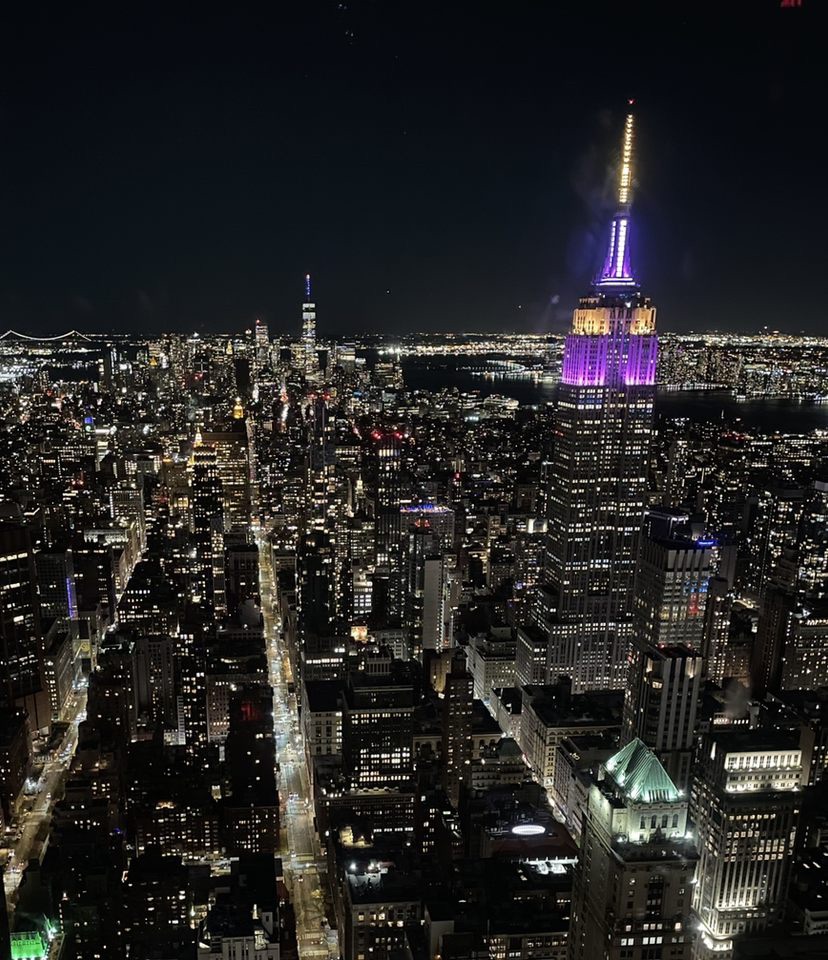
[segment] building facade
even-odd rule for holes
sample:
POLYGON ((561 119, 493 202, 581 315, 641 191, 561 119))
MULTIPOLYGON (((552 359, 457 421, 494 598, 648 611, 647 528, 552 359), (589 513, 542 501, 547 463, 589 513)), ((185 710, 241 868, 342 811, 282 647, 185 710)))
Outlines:
POLYGON ((654 307, 641 291, 633 273, 630 256, 630 202, 633 120, 630 114, 625 125, 618 211, 612 221, 606 259, 590 293, 579 301, 565 345, 562 372, 554 415, 555 444, 548 468, 547 510, 548 532, 544 578, 536 615, 540 626, 547 631, 550 650, 558 650, 563 639, 569 643, 567 657, 551 657, 555 671, 571 676, 576 690, 624 686, 631 635, 632 592, 639 538, 648 493, 647 470, 652 426, 657 350, 654 307), (577 641, 572 646, 571 625, 578 624, 577 641))
POLYGON ((579 863, 576 869, 569 943, 569 960, 656 960, 660 958, 691 960, 694 936, 690 905, 698 853, 688 835, 688 804, 653 753, 639 740, 634 740, 608 760, 590 789, 579 863))

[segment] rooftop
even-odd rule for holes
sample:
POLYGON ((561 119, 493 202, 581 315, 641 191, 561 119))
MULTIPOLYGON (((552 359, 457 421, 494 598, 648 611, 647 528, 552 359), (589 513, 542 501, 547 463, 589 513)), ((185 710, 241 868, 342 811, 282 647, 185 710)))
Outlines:
POLYGON ((681 794, 656 756, 640 739, 635 738, 607 761, 604 767, 627 799, 646 803, 675 802, 681 800, 681 794))
POLYGON ((342 683, 337 680, 307 680, 304 684, 304 690, 310 711, 314 713, 321 712, 335 712, 341 709, 340 697, 342 690, 342 683))

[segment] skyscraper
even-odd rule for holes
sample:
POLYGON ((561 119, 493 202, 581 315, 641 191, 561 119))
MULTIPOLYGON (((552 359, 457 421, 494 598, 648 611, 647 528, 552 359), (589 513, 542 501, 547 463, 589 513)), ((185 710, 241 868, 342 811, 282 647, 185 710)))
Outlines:
POLYGON ((702 924, 698 960, 732 955, 733 938, 745 934, 757 934, 780 922, 784 914, 789 869, 801 803, 802 752, 794 734, 736 727, 708 735, 697 753, 692 794, 692 816, 698 831, 700 861, 694 893, 694 909, 702 924))
POLYGON ((204 608, 222 616, 226 608, 224 577, 224 507, 223 490, 214 449, 199 445, 193 450, 192 483, 192 529, 195 548, 194 595, 199 597, 204 608))
POLYGON ((640 740, 635 739, 607 761, 590 787, 580 858, 575 877, 569 945, 570 960, 628 960, 633 957, 690 960, 695 936, 689 919, 697 853, 688 834, 688 804, 654 755, 640 740))
POLYGON ((799 519, 795 545, 781 553, 762 599, 762 607, 751 667, 754 690, 760 693, 782 689, 817 689, 828 682, 828 538, 825 531, 828 512, 828 484, 816 480, 808 494, 799 519))
POLYGON ((472 675, 467 671, 465 654, 458 650, 453 657, 450 672, 446 678, 442 707, 443 787, 455 808, 459 801, 460 787, 465 771, 465 767, 472 754, 472 714, 474 695, 474 684, 472 675))
POLYGON ((798 566, 797 575, 798 587, 801 592, 810 599, 821 600, 828 598, 828 483, 816 479, 809 491, 798 534, 797 549, 798 566))
POLYGON ((637 736, 653 750, 678 788, 684 790, 688 787, 703 669, 704 620, 709 580, 714 569, 717 546, 713 540, 693 538, 689 518, 674 511, 650 510, 646 531, 641 538, 633 595, 634 638, 631 645, 629 680, 626 691, 622 744, 637 736))
POLYGON ((411 780, 413 772, 413 714, 415 703, 415 690, 409 665, 393 659, 387 649, 365 654, 362 669, 351 669, 343 702, 343 751, 346 769, 352 786, 358 789, 395 788, 411 780))
POLYGON ((371 437, 374 442, 375 489, 376 493, 375 524, 376 545, 374 586, 375 590, 374 609, 385 609, 388 621, 397 621, 401 615, 402 587, 400 547, 401 534, 402 466, 402 435, 397 432, 372 431, 371 437))
POLYGON ((710 539, 693 538, 676 533, 666 536, 650 516, 651 529, 641 538, 632 607, 637 639, 642 644, 685 644, 693 649, 701 649, 703 642, 704 619, 709 581, 716 568, 717 543, 710 539))
POLYGON ((545 562, 545 581, 536 615, 549 636, 548 672, 552 680, 559 674, 571 675, 575 689, 624 686, 626 679, 627 650, 631 633, 631 599, 639 535, 645 511, 648 455, 652 426, 657 350, 654 306, 641 292, 632 269, 630 253, 633 117, 630 113, 625 124, 617 212, 612 221, 606 258, 590 293, 580 300, 564 348, 562 374, 555 407, 554 446, 549 466, 547 495, 549 530, 545 562))
POLYGON ((300 646, 309 634, 327 635, 332 627, 335 612, 334 567, 334 551, 330 535, 321 530, 309 531, 301 540, 297 556, 297 596, 300 625, 300 646))
POLYGON ((312 377, 318 369, 318 360, 316 352, 316 308, 311 295, 311 277, 308 273, 305 278, 305 301, 302 305, 302 348, 305 373, 307 377, 312 377))
POLYGON ((402 609, 412 651, 420 659, 424 650, 442 651, 449 643, 450 616, 448 598, 450 558, 446 554, 446 550, 451 548, 454 532, 454 513, 449 508, 433 504, 401 506, 401 541, 400 558, 403 576, 403 598, 402 609))
POLYGON ((625 701, 622 744, 637 736, 655 752, 678 789, 686 790, 689 784, 696 730, 696 720, 703 671, 701 654, 684 644, 668 645, 645 645, 635 651, 625 701))
POLYGON ((38 605, 36 571, 29 530, 24 521, 21 511, 14 505, 4 504, 0 522, 0 594, 3 600, 0 610, 0 703, 9 707, 23 708, 28 712, 31 729, 38 729, 48 725, 51 714, 44 680, 43 657, 43 644, 38 605))
POLYGON ((75 584, 75 576, 72 550, 62 546, 38 552, 35 559, 41 618, 55 618, 67 626, 77 627, 78 611, 75 584))
POLYGON ((250 454, 248 446, 248 434, 244 423, 236 422, 231 429, 201 431, 202 450, 213 451, 217 475, 221 484, 223 508, 223 522, 225 532, 245 533, 250 521, 251 506, 250 497, 250 454))
POLYGON ((255 322, 255 329, 254 334, 255 340, 256 360, 256 364, 258 368, 266 367, 269 362, 270 341, 268 325, 258 317, 255 322))

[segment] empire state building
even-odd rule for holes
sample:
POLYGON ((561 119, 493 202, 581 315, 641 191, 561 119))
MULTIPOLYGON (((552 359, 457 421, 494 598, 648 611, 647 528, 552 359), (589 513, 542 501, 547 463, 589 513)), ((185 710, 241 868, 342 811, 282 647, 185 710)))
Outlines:
POLYGON ((646 505, 648 456, 652 430, 657 351, 654 307, 642 293, 633 271, 630 252, 632 167, 634 117, 628 114, 624 128, 617 211, 611 222, 605 259, 589 294, 580 299, 564 349, 562 373, 555 406, 553 449, 547 475, 547 512, 548 528, 543 583, 535 613, 536 627, 525 630, 518 648, 518 674, 522 682, 554 682, 560 675, 570 676, 574 690, 623 687, 627 679, 627 653, 631 635, 631 599, 639 536, 646 505))

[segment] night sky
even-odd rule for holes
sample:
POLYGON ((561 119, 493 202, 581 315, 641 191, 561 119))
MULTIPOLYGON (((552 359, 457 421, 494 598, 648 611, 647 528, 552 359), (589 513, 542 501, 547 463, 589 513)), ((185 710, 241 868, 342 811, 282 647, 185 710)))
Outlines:
POLYGON ((214 5, 188 5, 192 18, 138 4, 93 8, 67 4, 4 16, 0 54, 0 312, 0 326, 32 331, 239 331, 261 314, 275 333, 298 332, 303 273, 313 273, 321 335, 452 330, 562 330, 600 261, 627 96, 635 97, 638 120, 634 250, 638 276, 659 307, 660 329, 828 331, 823 283, 828 259, 825 32, 821 0, 802 0, 802 9, 780 9, 781 0, 595 4, 546 0, 469 3, 349 1, 263 4, 258 13, 211 14, 214 5))

